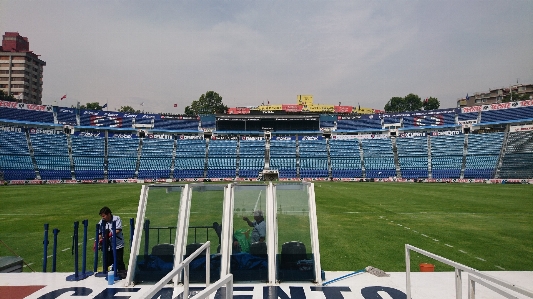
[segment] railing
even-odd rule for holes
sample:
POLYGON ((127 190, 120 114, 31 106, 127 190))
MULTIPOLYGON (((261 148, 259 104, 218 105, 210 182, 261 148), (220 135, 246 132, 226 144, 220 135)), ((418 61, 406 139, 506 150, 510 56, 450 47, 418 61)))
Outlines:
POLYGON ((408 244, 406 244, 405 247, 406 271, 406 289, 407 299, 411 299, 410 264, 410 250, 414 251, 443 263, 451 266, 455 268, 455 281, 456 299, 462 298, 462 271, 472 274, 468 276, 469 286, 469 291, 471 296, 469 298, 474 299, 475 293, 475 281, 500 294, 510 298, 516 298, 499 288, 485 282, 489 281, 499 286, 531 298, 533 298, 533 292, 524 289, 512 284, 486 274, 482 273, 477 270, 426 251, 408 244))
POLYGON ((230 299, 233 295, 233 279, 232 274, 226 275, 210 286, 210 242, 208 241, 200 247, 193 253, 164 277, 145 293, 138 297, 141 298, 151 298, 161 290, 164 286, 170 282, 170 280, 184 270, 183 284, 184 288, 182 298, 189 298, 189 264, 205 250, 206 252, 206 288, 191 298, 201 299, 205 298, 220 288, 221 286, 226 285, 226 298, 230 299))

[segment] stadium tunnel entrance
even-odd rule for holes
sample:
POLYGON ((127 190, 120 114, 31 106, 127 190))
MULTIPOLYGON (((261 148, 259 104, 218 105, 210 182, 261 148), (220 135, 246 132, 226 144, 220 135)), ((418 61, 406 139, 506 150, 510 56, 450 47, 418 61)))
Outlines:
MULTIPOLYGON (((251 281, 272 284, 289 281, 305 281, 319 283, 323 280, 320 259, 314 188, 314 184, 307 182, 272 182, 256 184, 234 182, 229 184, 211 184, 201 183, 144 185, 141 191, 126 281, 126 285, 159 281, 174 269, 205 242, 210 241, 210 255, 206 256, 205 251, 190 264, 189 277, 190 282, 206 282, 206 259, 209 259, 210 281, 215 281, 231 272, 235 282, 251 281)), ((183 281, 183 272, 172 279, 175 285, 183 281)))

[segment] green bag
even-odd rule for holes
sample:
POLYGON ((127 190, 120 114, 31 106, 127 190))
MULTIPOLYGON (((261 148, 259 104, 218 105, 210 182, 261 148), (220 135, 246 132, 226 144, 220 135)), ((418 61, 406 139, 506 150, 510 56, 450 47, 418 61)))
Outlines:
POLYGON ((246 235, 246 233, 250 230, 248 229, 240 229, 236 231, 235 230, 234 236, 235 238, 238 242, 241 248, 241 252, 249 252, 250 243, 246 235))

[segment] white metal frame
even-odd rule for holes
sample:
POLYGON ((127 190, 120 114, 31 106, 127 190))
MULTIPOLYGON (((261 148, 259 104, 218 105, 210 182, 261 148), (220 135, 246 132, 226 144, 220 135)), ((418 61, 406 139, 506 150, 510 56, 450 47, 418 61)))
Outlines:
POLYGON ((210 287, 210 241, 206 241, 203 245, 170 272, 147 291, 144 293, 138 296, 138 298, 151 298, 161 290, 171 279, 179 274, 184 269, 183 293, 182 298, 189 298, 189 264, 205 250, 206 252, 206 288, 192 297, 193 298, 201 299, 205 298, 220 288, 221 286, 226 285, 226 298, 233 298, 233 277, 230 273, 224 276, 212 285, 210 287))
POLYGON ((266 232, 267 240, 272 240, 267 247, 268 261, 268 283, 273 285, 276 281, 277 270, 276 259, 278 247, 278 233, 277 235, 278 227, 276 211, 277 201, 275 187, 270 181, 266 190, 266 212, 267 217, 266 221, 267 225, 266 232))
MULTIPOLYGON (((489 281, 499 286, 513 291, 533 299, 533 292, 519 287, 511 283, 509 283, 494 277, 480 272, 480 271, 445 258, 421 249, 408 244, 406 244, 405 247, 406 273, 406 290, 407 298, 411 299, 410 265, 410 252, 411 250, 451 266, 455 268, 455 277, 456 299, 462 298, 462 271, 466 272, 476 277, 471 279, 469 274, 469 281, 476 281, 483 285, 488 287, 488 282, 481 282, 482 280, 489 281)), ((492 285, 491 285, 490 289, 499 293, 504 291, 492 285), (496 291, 496 289, 500 290, 496 291)))
POLYGON ((307 187, 308 194, 309 212, 310 233, 311 237, 311 242, 312 250, 314 258, 315 282, 322 285, 321 265, 319 244, 318 231, 316 211, 315 194, 314 189, 314 183, 310 183, 307 187))
POLYGON ((221 246, 220 250, 221 256, 221 277, 230 274, 230 259, 232 248, 232 234, 233 222, 234 200, 234 189, 232 184, 229 184, 225 187, 224 194, 223 210, 222 225, 223 229, 221 233, 221 246))
MULTIPOLYGON (((174 273, 167 282, 172 279, 176 288, 181 280, 182 271, 173 271, 182 266, 185 253, 188 234, 188 226, 190 218, 190 211, 193 189, 196 184, 179 185, 182 189, 181 193, 174 247, 174 270, 170 273, 174 273)), ((270 244, 267 248, 268 260, 268 284, 277 284, 277 272, 276 257, 278 253, 278 236, 277 209, 276 184, 269 182, 266 188, 266 204, 265 208, 267 228, 267 238, 270 244)), ((220 276, 226 278, 230 273, 230 259, 232 252, 232 236, 235 189, 236 183, 231 183, 224 187, 224 194, 221 242, 220 250, 221 256, 221 271, 220 276)), ((314 259, 315 283, 322 284, 320 260, 320 255, 314 187, 314 183, 301 182, 308 196, 309 217, 311 245, 314 259)), ((129 265, 135 265, 140 248, 144 222, 149 190, 150 186, 142 185, 133 243, 129 261, 129 265)), ((125 287, 132 284, 135 267, 129 267, 125 287)), ((182 281, 189 280, 185 276, 182 281)), ((157 188, 165 187, 158 184, 157 188)), ((208 264, 209 259, 205 259, 208 264)))
POLYGON ((133 243, 130 251, 129 266, 127 272, 127 276, 125 281, 124 286, 128 286, 132 284, 133 274, 135 269, 136 268, 130 265, 136 265, 137 254, 139 250, 140 243, 142 235, 142 225, 140 224, 144 222, 144 220, 147 201, 147 197, 149 186, 143 185, 141 190, 139 202, 139 207, 137 212, 133 243))

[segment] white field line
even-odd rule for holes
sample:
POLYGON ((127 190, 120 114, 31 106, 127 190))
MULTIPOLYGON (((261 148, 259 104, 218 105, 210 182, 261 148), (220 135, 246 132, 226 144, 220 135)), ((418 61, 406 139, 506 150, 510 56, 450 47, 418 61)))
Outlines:
MULTIPOLYGON (((439 240, 434 238, 430 237, 427 235, 421 233, 421 236, 423 236, 431 239, 436 242, 439 242, 439 240)), ((380 218, 390 222, 390 223, 394 223, 394 221, 386 219, 387 218, 384 219, 384 216, 380 216, 380 218)), ((401 224, 397 223, 397 226, 403 227, 406 229, 411 229, 408 227, 404 226, 401 224)), ((480 257, 474 257, 477 259, 481 261, 486 262, 486 260, 480 257)), ((505 270, 506 269, 500 266, 496 265, 495 266, 495 267, 501 270, 505 270)), ((448 247, 452 248, 455 246, 445 243, 444 245, 448 247)), ((461 249, 457 250, 462 253, 467 254, 467 252, 461 249)), ((410 230, 413 231, 411 232, 418 233, 418 231, 414 230, 410 230)))

